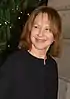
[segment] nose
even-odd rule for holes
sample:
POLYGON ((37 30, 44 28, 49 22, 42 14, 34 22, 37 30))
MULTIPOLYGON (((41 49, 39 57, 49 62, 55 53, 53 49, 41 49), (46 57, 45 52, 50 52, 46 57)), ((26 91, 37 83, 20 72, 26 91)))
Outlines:
POLYGON ((43 36, 43 31, 44 30, 40 29, 38 35, 38 36, 42 37, 40 36, 43 36))

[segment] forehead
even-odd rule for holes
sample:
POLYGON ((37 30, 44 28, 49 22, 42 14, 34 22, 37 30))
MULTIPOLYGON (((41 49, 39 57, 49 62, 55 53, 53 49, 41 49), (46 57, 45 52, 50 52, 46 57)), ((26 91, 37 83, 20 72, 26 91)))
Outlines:
POLYGON ((39 13, 35 18, 34 23, 42 23, 40 22, 47 24, 47 23, 50 24, 50 20, 48 18, 48 14, 46 13, 39 13))

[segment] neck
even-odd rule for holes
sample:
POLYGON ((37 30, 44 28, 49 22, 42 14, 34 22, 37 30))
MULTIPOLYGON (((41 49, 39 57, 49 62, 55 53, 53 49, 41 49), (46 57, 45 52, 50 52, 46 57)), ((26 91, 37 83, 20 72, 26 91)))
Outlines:
POLYGON ((30 52, 29 53, 38 58, 42 58, 42 59, 46 58, 46 51, 40 50, 32 49, 28 51, 30 52))

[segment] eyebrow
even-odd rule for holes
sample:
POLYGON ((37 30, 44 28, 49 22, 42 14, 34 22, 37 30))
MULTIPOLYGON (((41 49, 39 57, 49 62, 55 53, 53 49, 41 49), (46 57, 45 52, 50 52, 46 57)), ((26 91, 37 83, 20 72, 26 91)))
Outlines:
POLYGON ((36 23, 32 24, 35 25, 40 26, 40 24, 36 23))
MULTIPOLYGON (((41 25, 38 23, 34 22, 34 25, 41 25)), ((46 27, 50 27, 49 23, 48 25, 47 23, 46 27)))
MULTIPOLYGON (((38 22, 34 21, 33 25, 41 26, 40 25, 38 22)), ((48 24, 47 24, 44 26, 51 29, 51 26, 48 24)))

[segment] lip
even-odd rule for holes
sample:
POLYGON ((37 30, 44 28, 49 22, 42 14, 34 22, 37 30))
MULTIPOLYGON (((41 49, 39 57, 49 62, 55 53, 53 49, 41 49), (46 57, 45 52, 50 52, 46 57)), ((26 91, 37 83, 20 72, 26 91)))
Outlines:
POLYGON ((47 40, 40 38, 39 38, 34 38, 38 41, 39 41, 43 42, 47 40))

